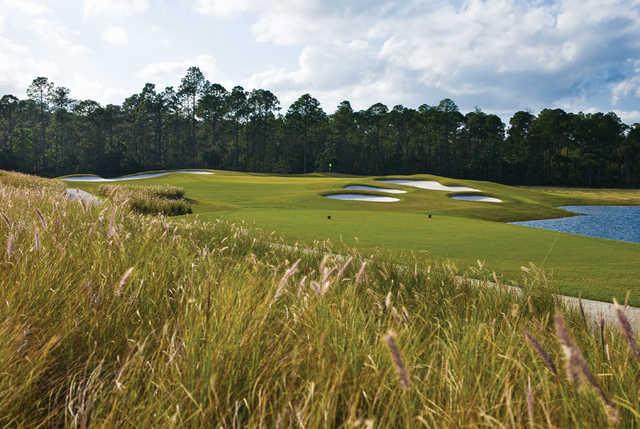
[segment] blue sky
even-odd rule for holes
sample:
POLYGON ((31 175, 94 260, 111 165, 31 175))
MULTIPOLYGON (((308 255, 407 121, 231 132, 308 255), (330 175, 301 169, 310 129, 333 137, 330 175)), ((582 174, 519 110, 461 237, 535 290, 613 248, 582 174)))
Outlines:
POLYGON ((209 79, 230 88, 235 85, 266 88, 277 94, 284 109, 301 94, 308 92, 318 98, 328 112, 346 98, 359 110, 379 101, 391 106, 433 104, 446 97, 454 99, 464 112, 478 107, 506 118, 521 109, 535 112, 544 107, 559 107, 573 111, 616 111, 627 123, 640 122, 640 0, 397 0, 281 0, 273 3, 260 0, 0 0, 0 92, 22 96, 33 77, 44 74, 57 84, 69 87, 74 98, 90 98, 103 103, 118 103, 150 81, 161 87, 178 84, 188 65, 199 65, 209 79))

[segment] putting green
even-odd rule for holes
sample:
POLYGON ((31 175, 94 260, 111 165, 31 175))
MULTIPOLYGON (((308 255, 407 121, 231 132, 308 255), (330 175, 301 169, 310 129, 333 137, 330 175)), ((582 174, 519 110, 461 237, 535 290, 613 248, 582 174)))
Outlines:
MULTIPOLYGON (((588 204, 640 204, 640 191, 547 189, 512 187, 489 182, 456 180, 424 175, 397 178, 427 180, 435 180, 446 186, 464 186, 478 189, 485 195, 501 199, 504 203, 494 204, 456 200, 448 197, 451 193, 382 183, 371 177, 301 176, 279 176, 222 172, 217 171, 215 175, 187 175, 173 174, 137 182, 171 184, 185 188, 187 197, 195 201, 194 214, 205 220, 221 218, 245 222, 269 232, 275 231, 292 240, 308 241, 329 239, 334 242, 366 248, 383 248, 393 257, 406 260, 409 251, 419 258, 450 259, 460 267, 473 266, 479 260, 508 280, 516 282, 521 278, 521 267, 532 262, 544 269, 552 282, 562 293, 604 300, 616 297, 621 301, 630 290, 630 302, 640 305, 640 245, 573 235, 509 225, 503 222, 561 216, 568 214, 554 206, 588 204), (351 192, 343 188, 349 185, 377 186, 406 190, 406 194, 395 194, 401 201, 391 204, 356 201, 342 201, 323 198, 325 194, 351 192)), ((74 182, 73 186, 95 191, 97 184, 74 182)), ((372 191, 371 195, 389 195, 372 191)), ((355 193, 369 193, 358 189, 355 193)))

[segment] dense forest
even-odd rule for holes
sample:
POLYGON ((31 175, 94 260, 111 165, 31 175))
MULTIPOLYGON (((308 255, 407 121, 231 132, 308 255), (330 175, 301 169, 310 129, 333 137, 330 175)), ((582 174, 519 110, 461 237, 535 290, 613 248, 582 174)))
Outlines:
POLYGON ((516 112, 506 126, 498 116, 477 110, 463 115, 452 100, 446 99, 433 106, 425 104, 413 109, 398 105, 390 108, 379 102, 362 111, 354 111, 348 101, 342 101, 332 115, 324 112, 318 100, 305 93, 284 112, 273 92, 262 89, 245 90, 240 85, 228 90, 221 85, 209 82, 197 67, 191 67, 177 88, 168 87, 160 91, 152 84, 146 84, 140 93, 131 95, 120 106, 111 104, 103 106, 93 100, 73 100, 69 89, 56 86, 45 77, 35 78, 27 91, 26 100, 5 94, 0 101, 0 168, 52 176, 81 172, 93 172, 106 176, 156 169, 187 168, 207 168, 282 173, 332 172, 375 175, 425 172, 453 177, 491 180, 514 184, 542 184, 635 187, 640 185, 640 124, 625 125, 615 113, 571 113, 558 109, 544 109, 537 116, 525 111, 516 112))

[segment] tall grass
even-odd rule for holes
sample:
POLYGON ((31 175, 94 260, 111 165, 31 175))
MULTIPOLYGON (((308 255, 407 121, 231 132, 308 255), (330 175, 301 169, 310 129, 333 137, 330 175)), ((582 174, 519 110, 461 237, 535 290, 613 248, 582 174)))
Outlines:
POLYGON ((16 172, 12 172, 0 170, 0 184, 8 186, 18 186, 23 188, 42 189, 53 191, 53 190, 62 192, 65 187, 64 183, 58 180, 52 179, 48 179, 26 174, 16 172))
MULTIPOLYGON (((476 426, 537 427, 605 427, 611 424, 631 426, 640 424, 639 362, 628 345, 630 333, 606 325, 601 336, 583 323, 578 314, 553 317, 561 309, 552 299, 537 291, 519 296, 457 280, 458 271, 449 265, 398 267, 376 254, 366 259, 353 249, 347 257, 326 256, 312 251, 298 251, 277 240, 229 223, 171 222, 166 218, 144 216, 117 202, 91 207, 62 199, 58 193, 18 185, 1 184, 0 241, 0 426, 218 427, 472 427, 476 426), (560 370, 552 371, 539 353, 542 349, 556 368, 563 368, 567 346, 589 370, 600 391, 585 383, 573 385, 560 370)), ((532 280, 526 290, 535 290, 532 280)))
POLYGON ((187 214, 192 212, 191 203, 184 198, 184 189, 179 187, 166 185, 127 186, 123 185, 102 185, 99 189, 100 194, 110 199, 116 204, 125 205, 130 209, 136 212, 144 214, 160 214, 168 216, 173 216, 187 214))

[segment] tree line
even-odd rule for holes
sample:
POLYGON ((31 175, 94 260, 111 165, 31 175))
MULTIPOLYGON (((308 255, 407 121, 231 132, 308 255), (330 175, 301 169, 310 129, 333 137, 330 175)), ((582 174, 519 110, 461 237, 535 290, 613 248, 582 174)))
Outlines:
POLYGON ((478 110, 463 115, 452 100, 446 99, 435 105, 424 104, 415 109, 399 105, 390 108, 379 102, 365 110, 355 111, 348 101, 341 102, 333 114, 326 114, 317 99, 305 93, 283 112, 277 96, 265 89, 246 90, 239 85, 229 90, 219 84, 209 82, 197 67, 190 67, 177 88, 169 87, 159 90, 150 82, 120 105, 110 104, 104 106, 93 100, 74 100, 68 88, 55 86, 47 77, 37 77, 28 88, 26 100, 5 94, 0 100, 0 168, 51 176, 82 172, 111 176, 153 169, 206 168, 278 173, 332 172, 370 175, 426 173, 463 178, 482 179, 514 184, 636 187, 640 185, 640 124, 627 125, 614 113, 572 113, 557 109, 544 109, 537 116, 525 111, 516 112, 507 125, 498 116, 478 110))

